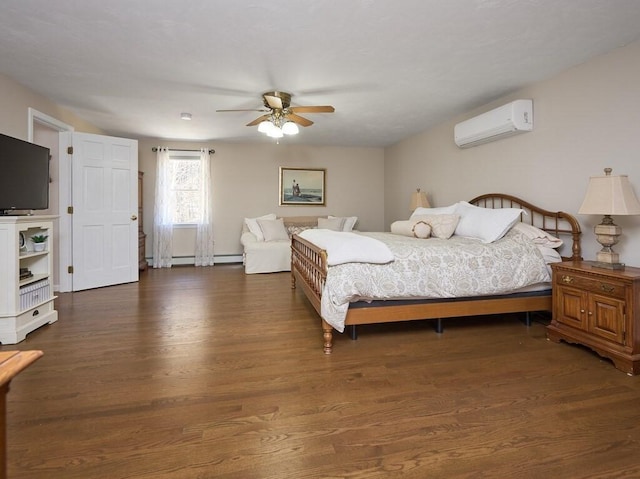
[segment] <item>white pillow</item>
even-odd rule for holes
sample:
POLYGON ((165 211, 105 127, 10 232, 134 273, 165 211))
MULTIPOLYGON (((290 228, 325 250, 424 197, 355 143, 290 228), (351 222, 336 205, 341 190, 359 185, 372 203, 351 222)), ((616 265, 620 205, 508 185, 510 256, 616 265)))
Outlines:
MULTIPOLYGON (((348 232, 352 231, 359 217, 355 216, 350 216, 352 217, 342 217, 345 221, 342 230, 348 232)), ((328 218, 330 219, 339 218, 334 216, 329 215, 328 218)))
POLYGON ((262 232, 265 241, 289 240, 289 236, 286 229, 282 218, 277 219, 257 219, 257 222, 262 232))
POLYGON ((551 248, 558 248, 563 244, 562 240, 532 225, 526 223, 518 222, 513 226, 513 230, 519 231, 527 237, 531 239, 536 245, 551 248))
POLYGON ((436 215, 447 214, 452 214, 456 213, 456 204, 454 204, 449 206, 443 207, 428 208, 424 207, 417 207, 411 215, 410 219, 416 216, 436 215))
POLYGON ((261 229, 257 222, 258 219, 269 219, 273 220, 277 218, 275 214, 268 214, 257 218, 245 218, 245 223, 250 232, 254 234, 258 241, 264 241, 264 237, 261 229))
POLYGON ((463 201, 456 204, 456 213, 461 217, 455 230, 455 235, 480 239, 484 243, 490 243, 502 238, 519 219, 524 210, 516 208, 508 208, 494 209, 478 207, 463 201))
POLYGON ((335 217, 329 218, 318 218, 318 228, 323 229, 327 229, 335 231, 343 231, 345 220, 345 218, 335 217))

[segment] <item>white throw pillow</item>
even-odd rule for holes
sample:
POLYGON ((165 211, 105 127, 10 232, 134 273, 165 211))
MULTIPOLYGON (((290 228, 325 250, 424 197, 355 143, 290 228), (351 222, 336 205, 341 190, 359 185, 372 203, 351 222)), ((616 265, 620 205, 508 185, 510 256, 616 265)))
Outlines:
POLYGON ((421 207, 417 207, 411 215, 410 219, 416 216, 437 215, 448 214, 452 214, 456 213, 456 204, 444 207, 437 207, 431 208, 421 207))
POLYGON ((515 223, 519 221, 521 214, 525 213, 524 210, 516 208, 508 208, 494 209, 478 207, 463 201, 456 204, 456 213, 461 217, 455 230, 455 235, 480 239, 484 243, 491 243, 503 237, 515 223))
MULTIPOLYGON (((352 231, 359 217, 355 216, 350 216, 352 217, 343 217, 344 221, 343 229, 341 230, 349 232, 352 231)), ((336 218, 340 218, 338 217, 329 215, 328 218, 331 219, 336 218)))
POLYGON ((264 237, 261 229, 257 222, 258 219, 269 219, 273 220, 277 218, 275 214, 268 214, 260 217, 254 218, 245 218, 245 223, 250 232, 254 234, 258 241, 264 241, 264 237))
POLYGON ((284 240, 289 240, 289 236, 286 229, 282 218, 277 219, 257 219, 257 222, 262 232, 265 242, 273 241, 284 240))
POLYGON ((345 220, 345 218, 335 217, 328 218, 318 218, 318 228, 323 229, 327 229, 335 231, 343 231, 345 220))

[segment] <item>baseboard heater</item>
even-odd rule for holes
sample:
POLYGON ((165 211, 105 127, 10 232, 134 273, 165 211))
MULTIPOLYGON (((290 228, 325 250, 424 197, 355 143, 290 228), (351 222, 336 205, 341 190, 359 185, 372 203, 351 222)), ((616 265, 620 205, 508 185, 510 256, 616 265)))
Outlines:
MULTIPOLYGON (((229 255, 215 255, 214 260, 215 264, 238 263, 242 263, 242 254, 233 255, 235 254, 231 254, 229 255)), ((195 256, 174 256, 172 259, 172 264, 176 266, 187 265, 195 265, 195 256)), ((150 258, 146 258, 151 266, 153 262, 153 257, 148 257, 150 258)))

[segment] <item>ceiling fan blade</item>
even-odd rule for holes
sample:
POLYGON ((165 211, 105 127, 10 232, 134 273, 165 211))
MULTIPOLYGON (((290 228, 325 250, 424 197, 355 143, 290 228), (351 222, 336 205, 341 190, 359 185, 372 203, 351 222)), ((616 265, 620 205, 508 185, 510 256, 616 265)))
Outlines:
POLYGON ((295 113, 330 113, 335 111, 335 108, 332 106, 298 106, 294 107, 291 107, 290 110, 295 113))
POLYGON ((313 124, 313 121, 309 120, 294 113, 287 113, 286 118, 300 125, 305 127, 309 126, 313 124))
POLYGON ((283 109, 283 106, 282 99, 276 96, 264 94, 263 96, 266 102, 269 106, 270 107, 274 109, 283 109))
POLYGON ((271 110, 263 109, 219 109, 221 110, 216 110, 216 112, 249 112, 247 111, 267 112, 271 110))
POLYGON ((253 126, 257 125, 263 121, 268 119, 271 116, 267 114, 259 117, 254 120, 246 125, 247 126, 253 126))

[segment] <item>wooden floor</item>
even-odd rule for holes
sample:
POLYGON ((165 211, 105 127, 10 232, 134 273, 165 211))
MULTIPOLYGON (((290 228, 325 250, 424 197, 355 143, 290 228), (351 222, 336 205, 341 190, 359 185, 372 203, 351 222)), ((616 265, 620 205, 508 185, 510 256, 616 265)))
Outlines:
POLYGON ((629 377, 584 348, 546 341, 543 316, 528 329, 517 317, 449 320, 442 335, 435 334, 431 321, 360 328, 357 342, 337 333, 333 355, 323 355, 320 322, 300 291, 291 291, 288 273, 245 276, 238 264, 204 268, 183 267, 143 272, 139 283, 61 295, 57 302, 60 320, 33 332, 21 344, 2 346, 1 350, 42 349, 45 356, 14 379, 8 398, 8 468, 11 479, 223 478, 228 479, 378 478, 640 478, 640 377, 629 377))

